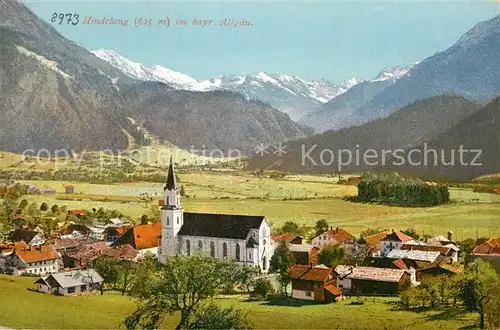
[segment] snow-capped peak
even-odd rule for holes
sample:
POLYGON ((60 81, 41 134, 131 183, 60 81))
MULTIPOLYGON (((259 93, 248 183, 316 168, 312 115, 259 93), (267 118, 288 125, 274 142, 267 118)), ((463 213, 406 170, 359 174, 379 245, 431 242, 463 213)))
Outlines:
POLYGON ((146 67, 140 63, 132 61, 111 50, 102 49, 100 50, 92 51, 93 54, 109 63, 130 77, 144 81, 158 81, 179 86, 193 84, 197 83, 197 80, 186 75, 169 69, 160 65, 156 65, 151 68, 146 67))
POLYGON ((404 66, 397 66, 390 68, 382 70, 371 82, 383 81, 391 79, 396 80, 402 77, 408 73, 415 65, 419 63, 420 62, 415 62, 404 66))

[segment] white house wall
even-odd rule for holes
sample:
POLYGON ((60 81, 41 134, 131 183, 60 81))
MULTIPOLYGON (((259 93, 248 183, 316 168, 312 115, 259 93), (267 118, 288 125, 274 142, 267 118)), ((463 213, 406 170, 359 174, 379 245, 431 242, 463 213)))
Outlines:
POLYGON ((314 292, 312 291, 294 290, 292 290, 292 297, 297 299, 308 300, 314 300, 314 292), (307 295, 309 292, 310 296, 307 295))

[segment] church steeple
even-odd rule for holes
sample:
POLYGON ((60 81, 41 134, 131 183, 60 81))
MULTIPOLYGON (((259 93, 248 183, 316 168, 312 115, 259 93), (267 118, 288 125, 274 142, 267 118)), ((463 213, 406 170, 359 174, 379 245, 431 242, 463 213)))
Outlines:
POLYGON ((170 158, 170 162, 167 176, 166 185, 164 188, 164 190, 174 190, 177 188, 175 175, 173 166, 172 155, 170 158))

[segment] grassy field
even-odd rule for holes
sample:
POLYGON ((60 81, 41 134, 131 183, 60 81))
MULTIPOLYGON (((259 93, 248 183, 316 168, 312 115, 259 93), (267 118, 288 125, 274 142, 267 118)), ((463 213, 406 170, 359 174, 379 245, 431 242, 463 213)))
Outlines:
MULTIPOLYGON (((444 234, 451 229, 454 233, 456 241, 469 237, 500 236, 500 195, 474 192, 470 189, 462 189, 454 188, 450 190, 453 203, 431 208, 409 208, 347 202, 341 199, 344 195, 356 195, 356 187, 336 184, 337 178, 309 175, 305 176, 295 175, 285 179, 260 178, 243 172, 228 173, 212 172, 194 172, 178 175, 188 197, 181 199, 186 212, 197 212, 264 215, 277 227, 288 221, 312 225, 318 220, 325 219, 333 226, 341 226, 356 234, 368 228, 378 229, 398 229, 415 228, 418 232, 435 235, 444 234), (256 197, 268 197, 262 201, 256 197)), ((54 195, 38 195, 28 196, 27 200, 39 203, 44 201, 50 204, 66 205, 71 209, 89 209, 102 207, 119 210, 128 216, 137 219, 146 212, 145 204, 138 201, 139 194, 146 193, 159 199, 163 190, 163 183, 142 182, 106 185, 75 182, 47 181, 28 181, 42 188, 56 188, 60 194, 54 195), (63 195, 63 184, 75 184, 76 195, 63 195)))
MULTIPOLYGON (((349 304, 349 299, 336 304, 321 305, 291 306, 271 305, 266 302, 247 302, 233 298, 229 299, 216 299, 215 301, 225 307, 231 306, 251 312, 254 329, 291 329, 295 328, 320 329, 442 329, 473 328, 477 317, 473 314, 467 314, 456 311, 442 310, 444 311, 418 313, 393 310, 393 299, 378 298, 374 302, 370 297, 363 306, 349 304)), ((0 305, 2 309, 0 316, 0 326, 15 328, 34 329, 103 329, 124 328, 122 323, 125 317, 134 310, 135 304, 130 298, 116 294, 94 295, 71 297, 60 297, 29 291, 28 288, 33 288, 34 278, 12 277, 0 275, 0 305)), ((174 329, 179 317, 174 315, 167 318, 161 328, 174 329)))

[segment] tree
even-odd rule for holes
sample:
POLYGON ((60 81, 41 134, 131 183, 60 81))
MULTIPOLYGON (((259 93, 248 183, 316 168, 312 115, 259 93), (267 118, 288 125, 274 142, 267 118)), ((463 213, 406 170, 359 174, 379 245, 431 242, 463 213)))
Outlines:
POLYGON ((39 215, 39 210, 38 205, 34 202, 28 206, 28 208, 27 213, 31 216, 35 217, 39 215))
POLYGON ((26 209, 26 208, 28 205, 28 201, 25 199, 23 199, 19 204, 18 208, 22 210, 26 209))
POLYGON ((346 256, 345 248, 338 244, 330 244, 321 250, 318 256, 318 261, 319 263, 331 268, 335 268, 337 265, 342 264, 346 256))
POLYGON ((461 285, 461 299, 469 311, 475 311, 479 314, 480 320, 480 329, 485 329, 485 314, 489 307, 499 303, 500 296, 494 296, 500 284, 500 277, 491 266, 491 265, 484 261, 477 259, 466 268, 463 278, 460 283, 461 285))
POLYGON ((275 250, 273 255, 270 261, 270 271, 276 273, 278 281, 280 282, 281 288, 285 295, 287 295, 287 287, 291 280, 289 273, 289 269, 295 262, 293 253, 289 249, 287 241, 281 241, 278 246, 275 250))
POLYGON ((181 185, 180 190, 180 194, 181 196, 185 196, 185 190, 184 185, 181 185))
POLYGON ((467 238, 467 239, 461 241, 456 244, 460 247, 461 253, 461 255, 465 258, 472 252, 476 245, 476 244, 475 240, 471 238, 467 238))
POLYGON ((48 204, 45 202, 43 202, 40 207, 40 210, 45 212, 46 211, 49 209, 48 204))
POLYGON ((237 283, 244 287, 248 295, 252 294, 251 293, 251 289, 255 284, 255 278, 259 273, 259 269, 256 267, 241 267, 241 268, 237 270, 237 272, 235 276, 236 283, 237 283))
POLYGON ((101 285, 100 290, 101 294, 103 294, 104 285, 109 284, 113 288, 115 288, 117 283, 119 279, 119 273, 117 265, 118 261, 117 259, 106 255, 102 255, 97 258, 92 260, 88 263, 88 267, 96 270, 100 274, 104 281, 101 285))
POLYGON ((301 234, 301 230, 298 224, 294 222, 290 221, 288 221, 284 223, 280 230, 280 233, 284 234, 287 233, 296 235, 300 235, 301 234))
POLYGON ((132 287, 133 283, 133 277, 135 273, 135 268, 137 264, 134 262, 125 259, 117 260, 115 265, 118 275, 118 280, 120 284, 120 289, 122 296, 132 287))
POLYGON ((322 220, 317 221, 314 227, 315 232, 315 236, 316 236, 326 231, 328 231, 329 227, 328 224, 325 219, 320 219, 322 220))
POLYGON ((196 314, 196 321, 195 321, 189 325, 189 329, 230 329, 241 330, 252 329, 248 316, 248 312, 246 313, 232 307, 226 309, 212 303, 206 307, 201 308, 196 314))
POLYGON ((141 225, 148 224, 149 220, 149 219, 148 215, 144 214, 143 214, 140 219, 140 223, 141 225))
POLYGON ((128 329, 134 329, 138 327, 149 329, 157 328, 162 322, 166 316, 180 311, 180 321, 175 329, 187 329, 193 322, 201 304, 206 300, 213 297, 225 285, 234 281, 234 274, 237 266, 232 262, 217 259, 201 254, 196 254, 190 257, 182 255, 170 256, 164 264, 160 265, 156 276, 151 277, 140 291, 134 291, 134 296, 138 301, 138 308, 126 318, 125 324, 128 329))
POLYGON ((271 283, 268 279, 264 278, 260 278, 256 280, 253 291, 252 292, 252 296, 256 298, 265 299, 270 295, 274 294, 274 289, 271 283))
POLYGON ((59 212, 59 206, 57 204, 53 204, 55 205, 52 205, 51 210, 53 214, 58 214, 59 212))

